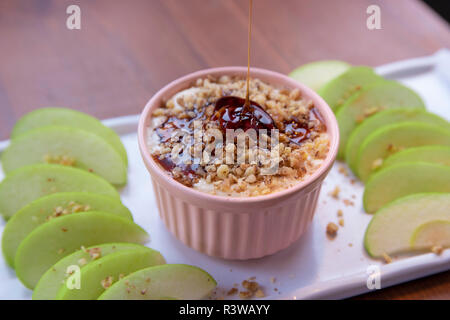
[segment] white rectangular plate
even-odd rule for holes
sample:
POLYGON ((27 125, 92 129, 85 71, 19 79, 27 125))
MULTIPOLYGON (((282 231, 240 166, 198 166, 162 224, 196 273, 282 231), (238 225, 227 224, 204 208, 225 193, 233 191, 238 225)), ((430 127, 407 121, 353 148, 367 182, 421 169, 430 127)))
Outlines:
MULTIPOLYGON (((363 234, 372 216, 363 212, 362 204, 363 185, 358 182, 351 184, 352 176, 347 177, 338 171, 343 163, 336 163, 324 183, 316 214, 310 229, 301 239, 287 249, 274 255, 260 259, 245 261, 230 261, 209 257, 186 247, 170 234, 159 217, 149 175, 142 162, 137 145, 136 132, 138 116, 129 116, 104 121, 104 123, 118 132, 121 136, 129 156, 129 171, 128 184, 121 192, 123 202, 132 212, 137 223, 142 226, 150 233, 151 241, 148 245, 160 251, 169 263, 182 263, 196 265, 208 271, 217 280, 219 285, 216 296, 228 298, 225 293, 235 284, 254 276, 263 287, 268 299, 333 299, 344 298, 370 291, 367 285, 369 273, 378 267, 382 288, 450 269, 450 250, 446 250, 441 256, 430 253, 395 259, 393 263, 387 265, 368 257, 363 247, 363 234), (328 222, 337 222, 337 212, 340 208, 344 211, 345 226, 339 229, 338 236, 333 240, 327 239, 325 231, 328 222), (328 195, 337 186, 341 187, 340 199, 336 200, 328 195), (345 206, 343 199, 351 200, 355 206, 345 206)), ((377 68, 378 73, 389 78, 399 80, 412 88, 422 96, 429 110, 450 120, 450 51, 442 50, 432 56, 394 63, 377 68)), ((7 266, 4 259, 0 256, 0 299, 30 299, 31 291, 23 287, 15 275, 14 271, 7 266)), ((8 141, 0 142, 0 152, 8 145, 8 141)), ((0 234, 6 223, 0 218, 0 234)), ((4 173, 0 171, 0 180, 4 173)))

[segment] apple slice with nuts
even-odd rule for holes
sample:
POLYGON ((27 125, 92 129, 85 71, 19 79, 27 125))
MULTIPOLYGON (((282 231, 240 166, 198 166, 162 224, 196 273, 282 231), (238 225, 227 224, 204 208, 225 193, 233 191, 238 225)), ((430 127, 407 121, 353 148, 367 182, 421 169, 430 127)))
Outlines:
POLYGON ((448 244, 450 240, 449 234, 449 229, 447 224, 442 225, 435 221, 450 221, 450 193, 423 193, 421 194, 415 194, 401 198, 389 204, 382 208, 375 214, 366 231, 364 241, 365 247, 368 253, 373 257, 381 257, 385 254, 397 254, 409 252, 428 247, 433 243, 440 244, 448 244), (435 236, 430 237, 430 233, 435 233, 435 236))
POLYGON ((217 285, 216 281, 206 272, 200 268, 188 265, 178 264, 167 264, 165 265, 150 267, 133 273, 114 284, 99 297, 99 300, 163 300, 168 298, 182 300, 196 300, 206 298, 217 285))

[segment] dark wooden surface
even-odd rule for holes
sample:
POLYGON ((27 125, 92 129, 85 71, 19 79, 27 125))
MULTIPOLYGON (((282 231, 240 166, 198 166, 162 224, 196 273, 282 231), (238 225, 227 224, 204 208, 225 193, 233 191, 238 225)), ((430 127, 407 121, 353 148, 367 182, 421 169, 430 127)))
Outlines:
MULTIPOLYGON (((70 0, 0 0, 0 139, 7 139, 16 120, 25 113, 33 109, 46 106, 66 106, 86 112, 100 118, 107 118, 139 113, 148 99, 163 85, 184 74, 207 67, 246 64, 247 0, 88 0, 82 1, 70 0), (66 7, 71 4, 78 4, 81 8, 82 30, 67 30, 66 25, 66 7)), ((352 63, 374 66, 398 60, 431 54, 442 47, 450 47, 450 35, 449 26, 421 2, 414 0, 254 0, 254 17, 252 47, 252 65, 286 73, 301 64, 318 59, 341 59, 352 63), (366 7, 375 3, 381 7, 382 30, 369 31, 366 27, 366 7)), ((386 289, 359 297, 366 299, 450 299, 450 271, 439 275, 386 289)))

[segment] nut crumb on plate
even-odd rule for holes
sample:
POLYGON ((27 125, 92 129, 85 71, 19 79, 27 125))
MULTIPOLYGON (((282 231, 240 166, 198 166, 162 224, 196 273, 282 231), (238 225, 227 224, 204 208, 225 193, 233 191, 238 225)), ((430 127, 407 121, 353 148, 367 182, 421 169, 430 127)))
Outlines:
POLYGON ((265 296, 265 294, 263 290, 262 289, 258 289, 255 293, 255 297, 260 298, 266 297, 265 296))
POLYGON ((235 295, 238 291, 238 289, 234 287, 235 288, 231 288, 227 293, 227 295, 235 295))
POLYGON ((442 246, 436 245, 437 246, 433 246, 431 249, 431 251, 437 255, 441 255, 444 249, 442 246))
POLYGON ((328 222, 326 229, 326 233, 329 239, 334 239, 337 235, 337 233, 339 228, 335 223, 331 222, 329 224, 328 222))
POLYGON ((252 297, 253 296, 253 292, 247 291, 240 291, 239 293, 239 297, 242 299, 248 299, 252 297))
POLYGON ((336 199, 339 199, 339 194, 341 190, 339 186, 336 186, 329 194, 330 196, 336 199))
POLYGON ((392 259, 387 253, 383 253, 383 258, 386 264, 388 264, 392 262, 392 259))

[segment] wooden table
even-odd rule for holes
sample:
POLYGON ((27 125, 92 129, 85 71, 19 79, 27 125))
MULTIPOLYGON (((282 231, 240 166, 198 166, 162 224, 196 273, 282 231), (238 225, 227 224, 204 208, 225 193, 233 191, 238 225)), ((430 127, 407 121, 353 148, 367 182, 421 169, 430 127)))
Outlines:
MULTIPOLYGON (((101 118, 106 118, 139 113, 150 96, 168 82, 189 72, 207 67, 246 64, 247 36, 247 2, 243 0, 88 0, 82 1, 68 0, 0 0, 0 139, 7 139, 16 120, 25 113, 33 109, 46 106, 66 106, 80 110, 101 118), (77 3, 81 8, 81 30, 66 29, 66 7, 77 3)), ((378 1, 369 0, 255 0, 252 48, 252 65, 286 73, 301 64, 318 59, 340 59, 356 64, 375 66, 397 60, 428 55, 443 47, 450 47, 450 31, 448 25, 425 5, 415 0, 378 1), (375 3, 381 7, 382 30, 368 30, 366 26, 366 7, 375 3)), ((450 299, 450 271, 442 274, 361 296, 365 299, 381 298, 398 299, 450 299)))

